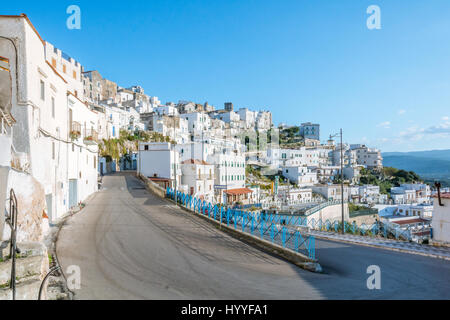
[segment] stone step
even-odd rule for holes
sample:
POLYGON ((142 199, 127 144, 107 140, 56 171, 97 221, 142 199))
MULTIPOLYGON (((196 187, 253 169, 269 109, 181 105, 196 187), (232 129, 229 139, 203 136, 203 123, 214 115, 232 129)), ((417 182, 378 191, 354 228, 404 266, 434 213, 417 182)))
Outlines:
MULTIPOLYGON (((47 256, 31 256, 29 257, 16 259, 16 279, 20 280, 20 279, 38 276, 39 279, 44 277, 47 273, 49 269, 49 262, 47 256)), ((6 284, 10 281, 11 273, 11 260, 9 260, 0 263, 0 285, 6 284)))
MULTIPOLYGON (((19 255, 20 257, 41 256, 48 256, 47 249, 43 243, 35 242, 22 242, 17 244, 17 248, 19 248, 21 252, 19 255)), ((0 259, 5 260, 9 259, 10 251, 10 245, 8 241, 5 241, 0 244, 0 259)))
MULTIPOLYGON (((17 283, 16 286, 16 300, 38 300, 39 292, 41 281, 38 279, 29 279, 29 280, 17 283)), ((4 289, 0 289, 0 300, 12 300, 12 290, 8 288, 4 289)), ((42 300, 47 300, 46 290, 43 289, 42 300)))

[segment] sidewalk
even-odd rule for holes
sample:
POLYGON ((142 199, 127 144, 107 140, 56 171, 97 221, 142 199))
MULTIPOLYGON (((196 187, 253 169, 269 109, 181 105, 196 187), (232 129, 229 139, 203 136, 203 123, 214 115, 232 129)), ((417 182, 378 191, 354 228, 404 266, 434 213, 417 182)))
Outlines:
POLYGON ((333 232, 310 230, 309 233, 319 239, 347 242, 357 244, 374 247, 378 247, 390 250, 399 251, 433 257, 448 260, 450 260, 450 247, 436 247, 429 245, 425 245, 390 239, 372 237, 347 234, 342 235, 342 234, 333 232))

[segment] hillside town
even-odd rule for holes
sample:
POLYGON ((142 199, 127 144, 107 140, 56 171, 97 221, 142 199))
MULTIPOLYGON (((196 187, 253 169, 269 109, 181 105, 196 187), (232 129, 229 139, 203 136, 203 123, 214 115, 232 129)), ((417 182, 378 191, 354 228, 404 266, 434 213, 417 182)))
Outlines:
MULTIPOLYGON (((178 206, 177 193, 201 200, 217 210, 234 210, 234 228, 239 227, 236 212, 245 211, 253 223, 258 216, 263 240, 264 216, 282 217, 271 224, 271 231, 286 232, 286 216, 304 218, 305 224, 290 226, 298 237, 300 230, 312 238, 320 232, 341 230, 359 236, 373 236, 392 240, 414 242, 418 245, 438 244, 447 246, 450 242, 449 209, 450 190, 425 183, 415 172, 384 166, 381 150, 355 141, 346 141, 345 128, 340 129, 338 122, 333 132, 324 132, 319 119, 306 119, 293 125, 274 123, 273 118, 277 106, 262 107, 239 105, 229 100, 216 105, 205 102, 184 100, 164 102, 149 88, 143 88, 139 83, 122 84, 119 79, 106 79, 101 72, 101 61, 92 69, 85 68, 82 63, 44 39, 26 15, 0 15, 0 210, 1 264, 15 258, 32 259, 27 254, 37 252, 46 264, 27 264, 37 270, 19 269, 29 292, 35 292, 51 264, 55 264, 54 242, 66 219, 84 208, 90 201, 114 185, 104 183, 105 179, 123 174, 126 187, 121 185, 119 191, 144 189, 139 183, 150 184, 162 192, 161 198, 174 196, 172 203, 178 206), (22 252, 16 249, 16 242, 21 244, 22 252)), ((15 298, 15 292, 6 289, 16 277, 12 270, 9 276, 0 271, 0 299, 15 298)), ((93 239, 75 239, 63 241, 74 245, 93 239)), ((129 207, 141 200, 137 196, 124 204, 129 207)), ((220 225, 231 222, 220 217, 220 225)), ((241 228, 245 230, 245 219, 242 215, 241 228)), ((158 209, 168 206, 158 204, 158 209)), ((80 215, 82 220, 90 217, 80 215)))
POLYGON ((2 156, 0 165, 11 170, 2 176, 2 197, 22 176, 32 177, 42 190, 46 215, 51 225, 98 191, 102 175, 122 170, 135 170, 165 188, 170 187, 212 203, 255 210, 269 210, 299 214, 318 203, 342 200, 340 182, 343 176, 344 201, 378 210, 380 215, 396 220, 401 216, 405 222, 427 221, 432 218, 432 193, 429 185, 417 181, 399 184, 382 193, 379 185, 363 184, 360 179, 362 170, 383 171, 383 161, 380 150, 361 144, 339 143, 330 135, 325 141, 318 123, 305 122, 298 126, 274 125, 271 111, 237 107, 231 102, 225 102, 222 109, 206 103, 188 101, 168 102, 163 105, 158 97, 146 94, 141 86, 122 87, 112 80, 104 78, 97 70, 86 71, 81 63, 47 41, 43 40, 28 18, 23 16, 0 16, 3 37, 0 42, 2 68, 1 143, 2 156), (120 139, 125 141, 114 155, 105 145, 118 145, 120 139), (13 46, 6 37, 17 37, 18 47, 13 46), (3 86, 8 77, 12 91, 3 86), (282 141, 287 131, 290 142, 282 141))

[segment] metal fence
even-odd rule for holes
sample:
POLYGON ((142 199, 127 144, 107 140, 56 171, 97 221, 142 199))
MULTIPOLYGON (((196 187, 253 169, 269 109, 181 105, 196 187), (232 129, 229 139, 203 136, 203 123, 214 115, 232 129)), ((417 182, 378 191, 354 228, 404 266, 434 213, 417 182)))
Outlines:
MULTIPOLYGON (((414 225, 402 226, 391 222, 383 221, 378 221, 372 224, 367 224, 363 223, 359 225, 345 221, 344 224, 344 232, 355 235, 370 236, 396 239, 399 240, 416 241, 426 239, 430 237, 429 232, 431 227, 429 223, 423 222, 412 224, 414 225)), ((293 227, 304 227, 313 230, 333 232, 342 232, 342 222, 337 220, 326 220, 311 218, 307 216, 272 214, 267 216, 270 222, 293 227)))
MULTIPOLYGON (((302 226, 313 230, 335 232, 342 232, 343 227, 345 233, 357 235, 390 238, 398 240, 417 241, 430 238, 430 231, 431 227, 429 223, 418 223, 406 226, 401 226, 392 222, 382 221, 378 221, 372 224, 367 224, 363 223, 359 225, 345 221, 343 226, 341 221, 335 220, 325 220, 308 217, 328 206, 341 204, 341 200, 336 200, 322 203, 306 211, 301 215, 279 214, 275 214, 276 217, 268 217, 275 222, 294 227, 302 226)), ((356 215, 350 214, 350 219, 361 215, 376 214, 378 210, 369 209, 356 215)))
MULTIPOLYGON (((177 202, 186 208, 195 212, 209 217, 242 232, 247 233, 281 246, 306 255, 311 259, 315 260, 315 237, 309 234, 300 232, 299 228, 288 228, 287 224, 283 224, 281 220, 277 215, 256 213, 237 209, 233 209, 218 205, 213 205, 200 199, 178 191, 176 196, 177 202)), ((175 191, 171 188, 167 188, 165 197, 175 200, 175 191)))

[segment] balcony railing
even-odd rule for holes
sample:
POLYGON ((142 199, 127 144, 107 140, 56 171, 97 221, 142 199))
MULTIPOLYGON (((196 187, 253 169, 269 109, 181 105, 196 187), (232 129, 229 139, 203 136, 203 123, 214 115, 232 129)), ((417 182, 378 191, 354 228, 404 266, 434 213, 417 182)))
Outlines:
POLYGON ((214 175, 204 174, 197 174, 196 179, 199 180, 212 180, 214 179, 214 175))
POLYGON ((98 142, 98 134, 96 130, 92 129, 85 129, 84 139, 84 143, 87 144, 97 144, 98 142))
POLYGON ((81 125, 79 122, 73 121, 71 124, 70 130, 69 134, 71 139, 73 140, 77 140, 81 135, 81 125))

